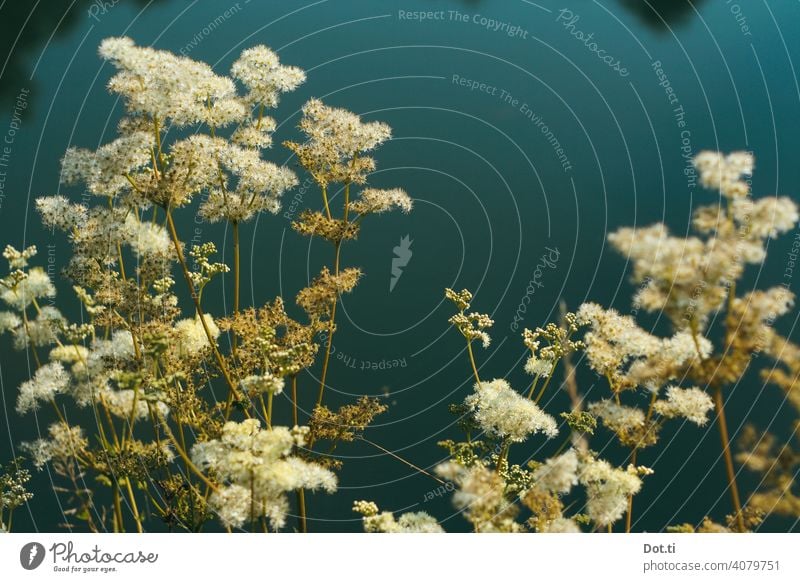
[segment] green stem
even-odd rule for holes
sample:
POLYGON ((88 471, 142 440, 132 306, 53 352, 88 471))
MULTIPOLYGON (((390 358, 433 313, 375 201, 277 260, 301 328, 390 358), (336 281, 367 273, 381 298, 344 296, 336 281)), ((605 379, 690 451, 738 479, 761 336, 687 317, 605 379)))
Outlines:
MULTIPOLYGON (((240 291, 240 250, 239 227, 238 222, 232 222, 233 238, 234 268, 234 316, 238 315, 239 311, 240 291)), ((237 352, 237 336, 234 332, 232 340, 232 351, 234 358, 236 358, 237 352)))
MULTIPOLYGON (((335 328, 335 322, 338 300, 338 293, 334 298, 331 313, 323 365, 317 399, 316 406, 321 406, 326 385, 326 381, 332 347, 332 340, 335 328)), ((336 244, 336 250, 334 268, 334 277, 338 276, 340 267, 340 256, 341 242, 336 244)))
POLYGON ((476 363, 473 351, 471 345, 471 341, 468 340, 467 345, 467 349, 469 358, 473 373, 477 383, 480 385, 481 382, 476 363))
MULTIPOLYGON (((232 378, 225 361, 217 346, 206 321, 204 315, 195 286, 191 278, 187 264, 182 252, 181 243, 176 230, 171 210, 167 207, 166 212, 168 229, 170 233, 183 274, 195 307, 196 313, 200 321, 219 367, 229 388, 229 396, 228 403, 226 407, 226 419, 229 415, 233 396, 238 396, 238 391, 235 383, 232 378)), ((249 415, 245 409, 245 415, 249 415)))

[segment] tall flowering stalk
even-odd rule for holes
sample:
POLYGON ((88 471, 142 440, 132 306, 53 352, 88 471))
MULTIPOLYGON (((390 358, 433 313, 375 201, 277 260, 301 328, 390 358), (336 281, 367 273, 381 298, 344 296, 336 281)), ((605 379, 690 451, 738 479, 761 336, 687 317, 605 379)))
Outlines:
MULTIPOLYGON (((305 491, 336 492, 341 461, 313 451, 314 444, 325 440, 329 453, 342 443, 365 442, 454 492, 453 503, 476 532, 554 532, 611 531, 624 516, 625 532, 635 528, 633 498, 656 479, 639 458, 657 444, 664 425, 682 421, 702 430, 715 412, 733 510, 724 524, 703 516, 696 523, 673 525, 675 531, 751 531, 770 513, 800 517, 797 448, 747 426, 734 456, 725 413, 726 391, 764 358, 776 363, 760 371, 799 410, 800 347, 774 331, 773 321, 792 310, 794 297, 785 286, 736 294, 747 266, 764 261, 767 241, 793 228, 800 217, 793 201, 778 197, 753 200, 748 180, 755 166, 751 154, 703 152, 694 160, 704 186, 721 192, 720 203, 698 208, 692 217, 698 236, 672 237, 664 225, 616 231, 609 242, 633 262, 637 307, 666 314, 674 329, 664 338, 645 330, 630 316, 587 302, 555 324, 524 331, 521 341, 531 385, 518 393, 506 378, 483 380, 473 347, 476 340, 488 347, 491 317, 470 310, 471 292, 445 291, 457 312, 449 321, 465 339, 474 389, 452 408, 466 438, 441 442, 450 458, 429 472, 366 438, 363 431, 388 407, 367 396, 333 410, 323 404, 340 294, 354 290, 362 271, 342 266, 342 244, 357 237, 364 217, 395 209, 410 212, 413 202, 402 189, 375 189, 365 185, 376 164, 370 153, 391 137, 388 126, 312 100, 305 105, 300 125, 306 141, 285 143, 321 189, 321 210, 305 210, 292 225, 301 234, 321 237, 333 245, 332 263, 294 298, 306 316, 296 320, 281 296, 257 308, 241 306, 240 227, 262 212, 278 212, 282 195, 298 183, 293 171, 262 159, 277 124, 265 113, 306 79, 300 68, 284 66, 267 47, 248 48, 234 64, 228 78, 204 64, 117 38, 104 41, 99 53, 117 69, 108 87, 126 103, 118 138, 94 151, 70 148, 62 161, 62 182, 83 187, 98 203, 84 206, 58 194, 36 200, 44 225, 63 232, 74 250, 64 272, 85 315, 81 324, 70 322, 54 304, 56 288, 45 270, 35 265, 36 247, 4 249, 8 270, 0 280, 0 329, 36 363, 32 376, 20 385, 15 408, 20 415, 52 409, 53 419, 44 436, 22 446, 36 468, 47 466, 66 483, 68 525, 95 531, 145 531, 156 519, 172 530, 202 531, 215 516, 224 530, 276 531, 289 526, 296 506, 298 531, 307 531, 305 491), (234 297, 232 313, 213 316, 202 302, 207 285, 230 270, 209 240, 186 247, 175 215, 190 212, 209 222, 226 222, 232 236, 234 297), (603 396, 584 405, 570 356, 582 350, 589 367, 606 384, 603 396), (325 344, 313 413, 300 425, 301 374, 316 365, 320 337, 325 344), (544 399, 563 361, 571 408, 556 416, 545 409, 555 398, 544 399), (599 438, 600 426, 628 452, 618 465, 588 448, 590 438, 599 438), (757 492, 740 496, 736 463, 763 476, 757 492), (550 457, 514 462, 531 443, 560 442, 550 457), (92 431, 69 422, 75 407, 89 410, 95 423, 92 431), (280 426, 282 402, 290 406, 291 426, 280 426), (191 299, 191 313, 184 317, 178 291, 191 299), (213 389, 223 382, 226 396, 218 402, 213 389), (224 335, 231 337, 230 352, 219 344, 224 335)), ((352 506, 369 532, 442 532, 436 518, 421 511, 397 515, 363 499, 352 506)), ((11 530, 15 510, 30 499, 28 472, 14 461, 0 472, 0 530, 11 530)))
POLYGON ((327 320, 326 343, 316 405, 322 406, 332 346, 339 295, 352 290, 360 277, 359 269, 341 269, 341 252, 343 242, 357 238, 362 220, 368 215, 385 212, 397 208, 407 213, 412 209, 412 201, 402 189, 382 190, 365 187, 356 200, 351 200, 351 187, 365 186, 369 174, 375 170, 376 162, 369 154, 391 137, 391 128, 382 122, 363 122, 359 116, 343 109, 330 107, 313 98, 303 108, 299 128, 307 139, 302 143, 288 141, 284 143, 297 157, 298 161, 320 188, 324 211, 304 211, 293 226, 300 234, 322 237, 334 246, 333 268, 324 270, 315 284, 326 297, 319 297, 322 303, 329 303, 323 313, 314 314, 327 320), (331 205, 331 198, 337 185, 343 190, 340 213, 331 205))
MULTIPOLYGON (((774 331, 773 322, 793 308, 793 294, 784 286, 737 296, 736 288, 748 265, 764 261, 767 241, 795 227, 799 217, 795 202, 778 196, 753 201, 748 180, 755 166, 751 154, 703 152, 694 160, 704 187, 720 191, 721 203, 697 208, 692 221, 700 236, 672 237, 663 223, 644 228, 624 228, 608 236, 612 245, 634 263, 633 282, 639 286, 633 302, 639 310, 664 313, 674 325, 672 335, 660 338, 639 326, 633 317, 587 302, 573 314, 564 314, 561 323, 523 332, 523 344, 530 353, 524 368, 534 378, 525 398, 504 379, 482 382, 472 347, 475 339, 488 346, 491 318, 469 310, 473 297, 469 291, 445 291, 458 312, 449 321, 465 339, 476 390, 460 404, 451 407, 467 440, 441 442, 451 459, 437 467, 436 474, 454 487, 453 503, 476 531, 533 532, 611 531, 624 516, 624 532, 633 530, 634 499, 654 471, 637 463, 644 451, 658 445, 661 432, 666 423, 680 421, 703 429, 716 414, 732 511, 723 524, 701 515, 696 523, 670 526, 671 531, 696 532, 752 531, 769 513, 800 517, 800 493, 796 476, 800 455, 790 441, 782 446, 773 434, 759 438, 755 427, 747 426, 736 458, 747 468, 764 475, 759 490, 744 500, 740 495, 724 404, 726 387, 737 384, 762 357, 778 362, 763 368, 761 377, 784 390, 788 400, 799 410, 800 348, 774 331), (565 424, 571 434, 550 458, 515 465, 508 454, 512 442, 521 447, 538 433, 555 439, 565 424), (538 406, 561 360, 568 362, 565 384, 573 409, 562 412, 563 426, 538 406), (589 366, 607 385, 607 396, 584 405, 569 356, 581 349, 589 366), (599 424, 629 453, 618 467, 588 449, 589 438, 597 438, 599 424), (721 346, 715 347, 713 338, 722 337, 721 346)), ((406 531, 414 531, 421 518, 414 513, 396 517, 364 501, 355 505, 367 531, 395 531, 407 522, 406 531)))
MULTIPOLYGON (((9 274, 0 280, 0 297, 11 309, 0 313, 0 331, 12 334, 16 348, 29 350, 37 366, 32 378, 21 386, 16 408, 21 415, 50 405, 57 418, 44 437, 25 445, 38 469, 47 464, 71 484, 71 519, 85 522, 89 530, 125 531, 130 525, 129 509, 138 532, 154 514, 172 528, 200 531, 214 514, 225 528, 279 529, 285 526, 291 509, 286 493, 298 492, 301 529, 305 529, 304 489, 335 492, 337 465, 309 452, 313 439, 354 440, 385 407, 368 398, 335 412, 322 408, 308 428, 298 426, 298 375, 316 362, 318 333, 332 331, 335 296, 358 279, 352 271, 324 272, 316 284, 297 293, 297 303, 307 311, 308 323, 301 323, 288 315, 282 297, 259 308, 240 306, 240 226, 263 212, 278 213, 282 194, 298 183, 293 171, 262 159, 262 152, 271 145, 276 122, 264 113, 278 105, 281 94, 296 89, 306 78, 302 70, 281 64, 276 54, 261 45, 244 51, 232 66, 230 77, 217 74, 206 64, 135 44, 128 38, 112 38, 101 43, 100 55, 117 69, 108 89, 123 98, 127 113, 118 126, 120 137, 94 151, 69 148, 62 162, 62 183, 82 185, 99 203, 82 206, 61 195, 39 198, 36 205, 46 226, 64 232, 74 251, 65 272, 86 315, 86 323, 72 324, 51 304, 56 289, 44 270, 31 264, 37 248, 4 250, 9 274), (228 264, 215 261, 216 245, 202 241, 187 248, 180 235, 176 214, 190 210, 206 222, 226 222, 232 235, 234 292, 233 311, 225 317, 213 317, 203 305, 204 290, 217 276, 229 272, 228 264), (96 435, 68 423, 64 401, 91 408, 96 424, 96 435), (274 400, 289 382, 294 428, 277 426, 274 400), (110 490, 110 521, 99 507, 104 495, 81 485, 87 475, 110 490), (177 266, 194 315, 183 318, 173 269, 177 266), (208 393, 220 376, 228 394, 221 403, 208 393), (227 354, 218 343, 223 332, 231 335, 231 351, 227 354), (348 431, 330 431, 339 418, 348 418, 348 431)), ((345 203, 345 225, 352 209, 356 220, 397 205, 410 210, 411 200, 402 192, 363 191, 359 200, 345 203)), ((383 131, 356 138, 348 125, 320 129, 307 122, 306 130, 325 134, 329 144, 352 142, 352 157, 382 141, 383 131)), ((0 504, 9 516, 22 498, 23 472, 7 481, 15 489, 0 504)), ((354 173, 347 183, 361 182, 370 164, 347 159, 354 173)))

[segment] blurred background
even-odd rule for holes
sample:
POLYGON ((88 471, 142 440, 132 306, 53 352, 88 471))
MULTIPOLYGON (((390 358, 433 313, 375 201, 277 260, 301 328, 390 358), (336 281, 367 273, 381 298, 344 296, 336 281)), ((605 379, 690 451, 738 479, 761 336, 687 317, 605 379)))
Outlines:
MULTIPOLYGON (((280 122, 274 142, 295 138, 300 106, 311 96, 393 126, 394 139, 377 152, 378 170, 369 181, 376 187, 404 187, 416 201, 412 215, 389 215, 367 221, 359 240, 344 247, 343 264, 362 267, 367 274, 355 292, 345 298, 329 374, 328 406, 336 407, 360 395, 380 396, 390 408, 367 433, 368 438, 427 470, 445 457, 436 442, 460 436, 446 405, 460 401, 472 390, 471 374, 462 338, 447 325, 451 307, 443 302, 444 287, 474 290, 474 308, 495 318, 492 347, 477 352, 484 378, 504 377, 520 389, 527 381, 520 331, 557 319, 560 299, 572 308, 589 299, 630 314, 632 290, 625 259, 609 251, 605 236, 619 227, 665 221, 674 233, 688 233, 691 208, 716 199, 697 185, 687 162, 700 149, 753 150, 758 163, 753 185, 756 196, 780 194, 800 199, 800 132, 796 131, 800 99, 794 61, 800 54, 800 3, 666 0, 574 0, 566 5, 524 0, 284 0, 280 2, 172 0, 38 1, 0 3, 0 135, 0 229, 3 244, 39 246, 39 263, 52 269, 66 313, 76 313, 70 285, 58 273, 70 255, 65 239, 42 228, 32 206, 37 195, 82 193, 59 186, 59 160, 68 146, 95 148, 113 138, 122 105, 104 89, 113 70, 97 58, 97 46, 104 37, 126 35, 138 42, 205 61, 224 74, 243 49, 262 43, 279 52, 282 62, 305 68, 309 81, 271 113, 280 122), (408 259, 400 277, 392 277, 392 265, 399 252, 408 259), (416 19, 418 11, 435 12, 436 18, 416 19)), ((729 506, 716 428, 672 425, 664 431, 660 448, 640 454, 640 462, 656 470, 636 499, 636 529, 654 531, 710 515, 721 522, 729 506)), ((446 499, 429 494, 438 484, 363 442, 335 451, 345 463, 337 496, 311 495, 309 501, 311 531, 361 531, 360 521, 349 510, 353 499, 370 499, 389 511, 429 511, 451 532, 467 528, 446 499)), ((318 190, 308 181, 287 196, 283 212, 243 227, 244 304, 260 305, 281 293, 294 308, 292 298, 331 259, 328 248, 291 231, 290 221, 301 209, 321 206, 318 190)), ((16 454, 19 443, 47 430, 49 416, 17 416, 14 409, 18 384, 28 378, 32 363, 4 337, 0 339, 0 464, 16 454)), ((732 389, 728 413, 731 432, 737 435, 748 422, 788 438, 791 416, 778 389, 750 377, 732 389)), ((15 530, 57 531, 64 521, 49 472, 34 474, 34 500, 15 516, 15 530)), ((767 264, 748 273, 744 289, 781 283, 794 233, 772 242, 767 264)), ((231 278, 215 282, 204 294, 207 310, 216 316, 230 310, 231 278)), ((511 451, 515 463, 552 454, 557 446, 535 438, 511 451)), ((584 367, 579 374, 580 390, 594 401, 607 395, 607 387, 584 367)), ((223 226, 200 224, 203 239, 214 241, 230 261, 223 226)), ((619 463, 625 460, 602 429, 590 445, 619 463)), ((299 384, 306 415, 314 399, 316 369, 299 384)), ((545 408, 555 413, 569 407, 564 392, 552 391, 545 408)), ((663 320, 638 313, 643 327, 667 334, 663 320)), ((798 524, 769 518, 762 531, 796 530, 798 524)), ((185 211, 178 224, 187 240, 195 228, 193 212, 185 211)), ((266 157, 294 166, 288 151, 277 145, 266 157)), ((749 493, 758 482, 742 471, 740 489, 749 493)), ((777 324, 790 337, 794 320, 777 324)))

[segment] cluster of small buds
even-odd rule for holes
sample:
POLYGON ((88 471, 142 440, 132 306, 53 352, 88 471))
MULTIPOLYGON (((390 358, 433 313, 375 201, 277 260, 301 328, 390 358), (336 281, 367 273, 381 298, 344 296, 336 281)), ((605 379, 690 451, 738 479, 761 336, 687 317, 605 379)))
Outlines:
POLYGON ((473 297, 472 293, 467 289, 457 292, 449 288, 445 288, 445 297, 454 303, 458 311, 462 312, 469 308, 473 297))
POLYGON ((457 328, 462 335, 470 342, 476 340, 480 340, 484 348, 488 348, 491 342, 491 338, 488 333, 484 330, 489 328, 495 323, 487 314, 473 313, 466 314, 464 313, 459 313, 453 316, 448 320, 450 324, 457 328))
POLYGON ((213 263, 209 261, 209 257, 217 252, 216 245, 211 241, 198 245, 193 245, 189 253, 194 262, 194 268, 190 275, 195 286, 199 291, 213 279, 216 275, 229 272, 229 267, 224 263, 213 263))
POLYGON ((449 323, 458 329, 461 334, 470 342, 476 340, 480 340, 485 349, 491 344, 491 338, 485 330, 491 327, 495 323, 488 315, 475 312, 469 313, 464 312, 469 308, 473 296, 471 292, 465 289, 459 292, 447 288, 445 291, 445 297, 454 303, 459 312, 455 315, 449 318, 449 323))
POLYGON ((538 327, 534 330, 524 329, 522 335, 524 345, 531 351, 531 355, 527 360, 525 368, 528 373, 535 376, 544 377, 549 376, 560 359, 574 351, 586 348, 582 341, 570 339, 572 335, 580 328, 575 314, 569 313, 564 316, 564 325, 560 326, 549 322, 544 328, 538 327), (547 346, 541 347, 542 340, 547 342, 547 346))
POLYGON ((265 374, 248 376, 241 380, 240 384, 242 389, 249 395, 254 396, 265 394, 277 395, 283 392, 285 382, 283 378, 267 373, 265 374))
POLYGON ((365 517, 371 517, 377 515, 379 510, 378 506, 374 502, 362 500, 358 500, 354 502, 353 511, 365 517))
POLYGON ((34 245, 29 246, 21 251, 10 245, 7 245, 3 252, 3 257, 8 261, 10 269, 21 269, 27 266, 29 260, 37 254, 37 247, 34 245))

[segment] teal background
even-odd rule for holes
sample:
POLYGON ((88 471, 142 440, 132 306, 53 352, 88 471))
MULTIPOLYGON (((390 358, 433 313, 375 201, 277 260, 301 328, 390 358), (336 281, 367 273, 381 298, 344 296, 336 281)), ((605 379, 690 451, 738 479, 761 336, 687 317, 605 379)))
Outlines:
MULTIPOLYGON (((651 64, 659 60, 683 108, 691 151, 749 149, 756 153, 755 195, 783 194, 798 198, 800 137, 796 124, 800 94, 793 61, 800 55, 800 6, 795 2, 655 2, 612 0, 531 3, 522 0, 428 1, 175 1, 98 3, 60 1, 0 2, 0 136, 8 137, 17 94, 29 90, 19 129, 13 136, 0 207, 1 239, 17 246, 38 244, 43 267, 50 256, 57 270, 69 257, 65 239, 42 228, 33 210, 34 197, 61 192, 81 196, 59 186, 59 160, 68 145, 93 148, 112 139, 122 105, 104 90, 112 71, 95 53, 102 38, 120 35, 203 60, 225 73, 243 49, 261 42, 278 51, 283 62, 305 68, 309 82, 283 100, 274 116, 280 123, 275 142, 293 138, 301 104, 312 95, 393 126, 394 139, 377 152, 379 169, 369 182, 376 187, 402 186, 417 200, 413 214, 378 217, 367 222, 358 241, 344 247, 344 264, 362 266, 367 276, 344 304, 330 369, 327 404, 336 406, 363 394, 382 396, 391 407, 366 437, 428 469, 444 459, 435 442, 459 435, 446 404, 463 400, 473 384, 463 344, 446 322, 452 311, 441 299, 444 286, 475 290, 475 309, 490 312, 496 321, 491 348, 477 352, 483 377, 506 377, 521 390, 526 382, 520 334, 509 327, 542 255, 555 247, 560 260, 545 270, 520 327, 534 327, 557 317, 559 298, 573 308, 588 299, 629 312, 631 291, 625 259, 608 250, 605 235, 621 226, 665 221, 675 233, 687 232, 691 208, 716 200, 713 193, 690 187, 684 168, 681 129, 651 64), (581 17, 576 24, 631 73, 622 78, 555 20, 563 7, 581 17), (389 287, 393 248, 408 234, 414 254, 393 291, 389 287), (523 102, 540 115, 564 150, 572 170, 565 172, 545 134, 519 111, 523 102), (471 21, 478 14, 521 27, 527 39, 490 31, 471 21), (517 104, 452 83, 454 74, 495 87, 519 100, 517 104), (418 22, 399 19, 399 11, 445 10, 446 20, 418 22), (363 364, 397 360, 404 364, 387 370, 363 364), (451 9, 469 16, 467 23, 448 19, 451 9), (212 32, 203 31, 228 11, 212 32), (750 29, 743 31, 734 7, 750 29)), ((661 448, 643 453, 639 461, 657 471, 636 498, 636 530, 652 530, 709 515, 721 520, 729 507, 716 429, 675 425, 665 430, 661 448)), ((361 525, 349 510, 352 500, 366 498, 391 511, 426 510, 438 516, 447 530, 464 531, 467 522, 453 512, 448 498, 425 499, 437 483, 363 443, 336 449, 345 464, 337 496, 310 496, 311 531, 358 531, 361 525)), ((288 215, 263 216, 243 229, 244 303, 259 305, 280 293, 289 299, 331 259, 329 248, 292 232, 288 215)), ((17 385, 28 377, 31 361, 0 339, 3 414, 0 419, 0 462, 13 456, 20 441, 34 439, 52 420, 47 416, 19 418, 14 411, 17 385)), ((730 392, 729 423, 735 433, 748 421, 788 437, 792 415, 778 390, 749 377, 730 392)), ((47 471, 34 475, 35 500, 15 517, 15 530, 58 530, 61 512, 47 471)), ((762 268, 749 271, 744 289, 781 283, 793 233, 770 243, 770 258, 762 268)), ((205 291, 206 309, 217 316, 230 308, 232 285, 230 278, 205 291)), ((511 451, 515 462, 545 455, 559 445, 535 439, 511 451)), ((287 194, 285 212, 296 195, 295 211, 320 205, 318 190, 310 186, 287 194)), ((605 397, 605 387, 583 368, 580 389, 592 399, 605 397)), ((230 261, 224 226, 201 225, 203 238, 215 241, 230 261)), ((624 458, 602 431, 591 445, 620 463, 624 458)), ((310 407, 315 395, 316 369, 301 381, 301 399, 310 407)), ((194 217, 186 210, 178 223, 185 241, 193 237, 194 217)), ((71 314, 76 309, 67 282, 59 278, 62 305, 71 314)), ((797 523, 771 518, 762 530, 796 530, 797 523)), ((567 408, 565 395, 554 392, 546 407, 553 413, 567 408)), ((295 164, 280 145, 267 154, 274 162, 295 164)), ((665 334, 664 321, 643 315, 642 324, 665 334)), ((742 472, 742 491, 751 492, 757 481, 742 472)), ((790 334, 797 320, 794 315, 779 325, 790 334)))

